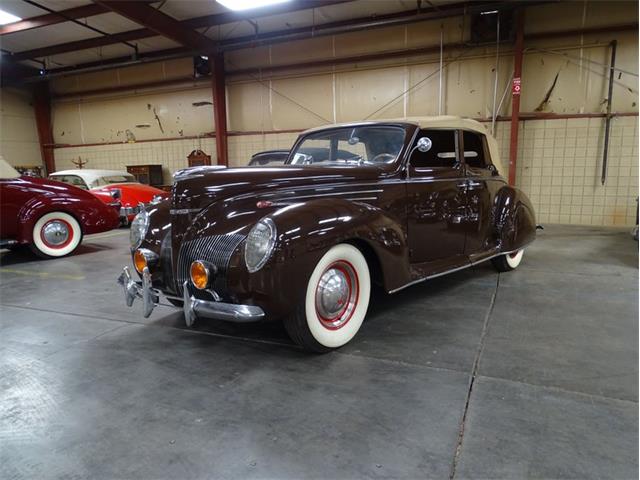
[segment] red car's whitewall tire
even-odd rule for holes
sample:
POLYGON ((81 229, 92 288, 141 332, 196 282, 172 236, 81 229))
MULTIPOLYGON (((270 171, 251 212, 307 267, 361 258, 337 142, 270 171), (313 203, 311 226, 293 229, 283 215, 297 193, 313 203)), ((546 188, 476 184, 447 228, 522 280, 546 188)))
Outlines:
POLYGON ((80 225, 74 217, 64 212, 52 212, 44 215, 38 219, 33 228, 33 241, 31 245, 32 250, 38 255, 45 258, 52 258, 65 256, 73 252, 81 242, 82 238, 82 230, 80 225))
POLYGON ((513 270, 518 267, 522 260, 524 252, 524 248, 513 252, 491 259, 495 269, 501 272, 505 272, 513 270))
POLYGON ((309 350, 323 352, 343 346, 351 340, 359 330, 366 315, 369 303, 371 288, 370 272, 366 259, 357 248, 349 244, 340 244, 331 248, 320 260, 311 274, 303 301, 298 305, 293 315, 285 320, 285 326, 292 339, 298 344, 309 350))

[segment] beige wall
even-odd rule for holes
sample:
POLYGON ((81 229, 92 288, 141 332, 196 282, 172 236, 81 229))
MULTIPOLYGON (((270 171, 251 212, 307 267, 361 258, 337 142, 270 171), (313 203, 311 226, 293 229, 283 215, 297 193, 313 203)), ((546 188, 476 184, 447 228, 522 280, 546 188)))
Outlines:
POLYGON ((32 105, 32 97, 30 92, 13 89, 1 89, 0 94, 0 153, 11 165, 20 166, 43 166, 34 112, 32 105))
MULTIPOLYGON (((55 149, 58 169, 72 166, 70 160, 81 154, 94 167, 122 168, 134 163, 163 163, 167 174, 185 166, 187 153, 199 146, 216 158, 214 140, 206 135, 214 131, 209 82, 189 80, 192 68, 188 59, 69 77, 55 81, 54 91, 65 96, 54 103, 54 141, 75 147, 55 149), (185 79, 180 85, 83 96, 82 91, 167 79, 185 79), (81 145, 123 142, 117 145, 81 145)), ((276 74, 230 75, 227 79, 228 126, 231 131, 250 134, 229 137, 230 165, 245 165, 252 153, 269 148, 288 148, 297 135, 273 131, 303 129, 328 122, 438 114, 439 55, 424 55, 362 63, 280 71, 276 74)), ((638 173, 637 117, 617 117, 613 122, 609 179, 605 187, 599 187, 603 119, 568 119, 522 122, 517 182, 535 202, 541 221, 603 225, 634 223, 638 173)), ((638 73, 638 34, 633 32, 614 32, 525 42, 521 111, 569 115, 606 112, 607 68, 610 40, 618 40, 617 67, 638 73), (558 75, 548 102, 542 102, 558 75)), ((429 22, 286 43, 228 53, 226 59, 227 71, 333 58, 434 45, 439 43, 441 24, 446 44, 469 40, 469 22, 455 17, 441 22, 429 22)), ((443 113, 482 118, 491 117, 494 85, 495 45, 445 51, 443 79, 443 113)), ((637 22, 637 5, 633 2, 588 2, 528 7, 526 14, 525 33, 578 29, 637 22)), ((638 77, 623 72, 615 81, 613 112, 638 115, 638 77)), ((513 49, 501 45, 498 73, 498 98, 508 86, 513 65, 513 49)), ((499 121, 496 135, 503 145, 503 158, 508 156, 509 123, 499 121)), ((498 113, 510 115, 510 94, 498 113)))

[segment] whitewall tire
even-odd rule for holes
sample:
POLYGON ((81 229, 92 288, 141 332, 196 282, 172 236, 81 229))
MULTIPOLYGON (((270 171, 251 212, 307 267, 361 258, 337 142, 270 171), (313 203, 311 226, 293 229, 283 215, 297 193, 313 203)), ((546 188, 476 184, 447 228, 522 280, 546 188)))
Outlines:
POLYGON ((82 230, 80 225, 74 217, 64 212, 52 212, 44 215, 38 219, 33 228, 33 241, 31 247, 34 252, 38 255, 45 258, 52 258, 65 256, 73 252, 81 242, 82 238, 82 230))
POLYGON ((505 272, 513 270, 519 266, 522 260, 524 252, 524 249, 521 249, 507 254, 501 255, 491 260, 495 268, 500 272, 505 272))
POLYGON ((370 300, 371 282, 368 264, 362 253, 351 244, 339 244, 328 250, 315 267, 308 282, 304 299, 297 307, 293 315, 285 320, 285 326, 292 339, 298 344, 309 350, 320 352, 325 352, 345 345, 357 334, 365 318, 370 300))

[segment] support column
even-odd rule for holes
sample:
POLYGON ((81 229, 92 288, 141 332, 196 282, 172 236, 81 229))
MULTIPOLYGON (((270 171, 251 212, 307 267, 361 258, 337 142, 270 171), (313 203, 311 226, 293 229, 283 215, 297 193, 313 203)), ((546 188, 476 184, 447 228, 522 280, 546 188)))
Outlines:
POLYGON ((42 160, 45 166, 47 175, 52 173, 56 170, 55 165, 55 160, 53 148, 54 141, 53 138, 51 116, 51 101, 48 82, 40 82, 35 85, 33 92, 34 108, 36 123, 40 146, 42 160))
POLYGON ((217 164, 228 166, 227 124, 225 82, 224 58, 222 53, 216 53, 211 61, 212 79, 215 131, 217 160, 217 164))
POLYGON ((521 88, 521 81, 523 57, 524 29, 524 8, 520 7, 516 13, 516 36, 514 56, 514 73, 512 89, 512 107, 510 137, 509 166, 509 184, 514 186, 516 178, 519 121, 521 88))

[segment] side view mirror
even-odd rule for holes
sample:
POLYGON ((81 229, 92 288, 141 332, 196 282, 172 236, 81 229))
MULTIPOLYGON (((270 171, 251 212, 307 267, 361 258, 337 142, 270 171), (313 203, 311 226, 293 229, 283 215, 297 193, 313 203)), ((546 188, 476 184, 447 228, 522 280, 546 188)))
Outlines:
POLYGON ((430 138, 428 137, 421 137, 418 141, 416 147, 420 152, 425 153, 429 151, 432 147, 432 142, 430 138))

